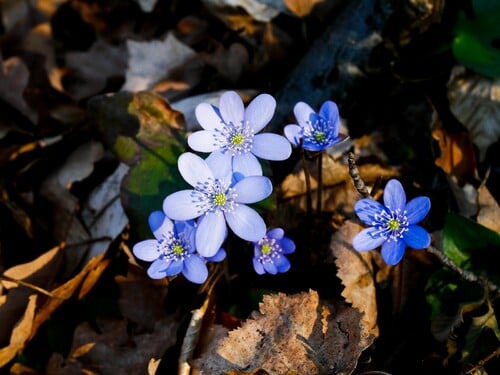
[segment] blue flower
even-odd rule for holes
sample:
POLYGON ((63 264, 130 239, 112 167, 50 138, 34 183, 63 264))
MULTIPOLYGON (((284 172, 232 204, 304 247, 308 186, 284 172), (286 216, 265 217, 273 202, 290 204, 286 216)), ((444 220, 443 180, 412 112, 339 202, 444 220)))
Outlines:
POLYGON ((282 228, 276 228, 271 230, 261 239, 257 242, 254 242, 254 249, 253 266, 256 272, 261 275, 267 272, 267 273, 274 274, 287 272, 290 268, 290 261, 283 255, 293 253, 295 250, 295 243, 290 239, 284 236, 284 232, 282 228))
POLYGON ((261 94, 254 98, 245 109, 243 102, 239 95, 233 91, 228 91, 221 96, 218 107, 205 103, 201 103, 196 107, 195 114, 198 121, 204 130, 194 132, 188 138, 188 144, 194 150, 201 152, 220 152, 232 161, 233 171, 244 176, 262 175, 262 168, 257 158, 276 161, 287 159, 291 154, 291 147, 285 137, 271 133, 256 134, 268 124, 274 113, 276 106, 276 100, 269 94, 261 94))
POLYGON ((354 237, 352 247, 358 251, 369 251, 382 245, 382 257, 387 264, 392 265, 399 263, 404 254, 406 246, 416 249, 425 249, 430 245, 431 239, 429 233, 424 229, 416 224, 425 218, 430 209, 431 204, 429 198, 424 196, 417 197, 406 203, 406 194, 400 182, 392 178, 387 184, 384 191, 384 206, 371 198, 365 198, 356 202, 354 209, 361 221, 370 227, 363 230, 354 237))
POLYGON ((343 135, 339 135, 340 126, 338 106, 332 101, 325 101, 321 107, 319 113, 316 113, 307 103, 299 102, 294 106, 294 114, 298 124, 290 124, 285 126, 284 131, 285 135, 292 144, 297 147, 301 145, 301 139, 303 149, 311 151, 322 151, 347 138, 343 135))
POLYGON ((198 218, 198 226, 195 237, 197 250, 204 257, 213 256, 221 246, 227 234, 227 224, 238 237, 250 241, 257 241, 265 235, 266 227, 265 223, 256 211, 245 204, 250 203, 255 203, 269 196, 272 191, 272 183, 267 177, 261 176, 244 177, 233 185, 232 178, 231 160, 220 153, 213 153, 205 160, 190 152, 181 155, 178 160, 178 167, 182 176, 194 189, 178 191, 166 197, 163 203, 163 209, 167 216, 176 220, 188 220, 198 218))
MULTIPOLYGON (((149 225, 156 239, 144 240, 134 245, 133 250, 134 255, 138 258, 145 261, 153 262, 147 270, 148 275, 154 279, 158 279, 168 276, 173 276, 182 273, 190 282, 202 284, 207 278, 208 270, 204 260, 201 256, 196 253, 195 242, 196 225, 194 221, 177 221, 174 223, 166 217, 164 213, 160 211, 155 211, 149 215, 149 225)), ((225 257, 225 249, 219 248, 214 257, 206 259, 212 261, 222 261, 225 257)))

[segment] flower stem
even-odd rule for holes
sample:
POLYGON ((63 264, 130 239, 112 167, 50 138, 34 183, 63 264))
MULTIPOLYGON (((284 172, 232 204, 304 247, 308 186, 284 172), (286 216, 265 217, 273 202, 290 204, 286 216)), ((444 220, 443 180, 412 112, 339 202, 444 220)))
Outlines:
MULTIPOLYGON (((303 167, 305 177, 306 189, 306 204, 307 216, 310 217, 312 213, 312 203, 311 190, 310 173, 306 163, 305 156, 305 151, 302 147, 300 148, 301 152, 301 159, 303 167)), ((303 141, 301 139, 301 147, 303 141)))
POLYGON ((320 152, 318 157, 317 166, 318 179, 317 194, 317 198, 316 211, 318 215, 321 213, 322 205, 323 179, 322 176, 323 152, 320 152))

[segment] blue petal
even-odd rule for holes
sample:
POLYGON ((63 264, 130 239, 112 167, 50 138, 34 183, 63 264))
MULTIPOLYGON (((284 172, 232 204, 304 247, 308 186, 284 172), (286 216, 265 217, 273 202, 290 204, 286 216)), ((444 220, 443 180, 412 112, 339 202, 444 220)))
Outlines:
POLYGON ((165 270, 170 266, 171 260, 166 261, 162 260, 157 260, 151 264, 147 271, 148 276, 153 279, 160 279, 165 277, 166 275, 165 270))
POLYGON ((359 200, 355 204, 354 209, 357 215, 361 221, 365 224, 370 226, 373 225, 374 217, 376 215, 378 215, 384 211, 386 211, 385 207, 381 204, 373 199, 369 198, 364 198, 359 200))
POLYGON ((196 218, 205 212, 202 212, 197 205, 196 201, 204 197, 203 193, 193 190, 182 190, 171 194, 164 199, 163 204, 163 210, 168 217, 174 220, 187 220, 196 218))
POLYGON ((299 125, 302 127, 306 126, 310 119, 310 115, 315 112, 307 103, 303 102, 299 102, 295 104, 294 109, 293 111, 299 125))
POLYGON ((267 273, 274 275, 278 273, 278 270, 276 266, 273 262, 264 262, 263 265, 264 268, 267 273))
POLYGON ((227 229, 224 216, 219 210, 215 212, 209 212, 199 221, 196 233, 196 247, 199 254, 204 257, 210 257, 215 255, 224 241, 227 234, 227 229))
POLYGON ((187 152, 180 155, 178 159, 178 168, 181 174, 185 181, 189 183, 191 186, 196 187, 198 183, 202 182, 202 183, 214 178, 213 174, 206 162, 200 157, 193 153, 187 152))
POLYGON ((408 231, 404 232, 403 237, 404 242, 410 247, 414 249, 424 249, 430 246, 431 240, 429 233, 423 228, 417 225, 411 225, 408 227, 408 231))
POLYGON ((280 240, 280 245, 282 249, 283 254, 289 254, 294 252, 296 247, 295 243, 290 239, 286 237, 285 237, 280 240))
POLYGON ((339 111, 337 105, 332 101, 325 101, 322 105, 319 112, 320 116, 324 117, 326 120, 331 122, 332 126, 337 128, 335 133, 335 131, 334 130, 335 137, 338 133, 339 127, 339 111))
POLYGON ((381 256, 388 265, 395 265, 399 263, 404 255, 405 251, 405 246, 403 241, 398 241, 390 240, 392 241, 386 241, 382 246, 381 256))
POLYGON ((383 197, 385 206, 391 210, 400 209, 402 212, 405 208, 406 202, 406 196, 403 187, 399 181, 394 179, 390 179, 387 184, 385 188, 383 197))
POLYGON ((195 115, 202 128, 206 130, 213 130, 223 128, 224 124, 218 112, 215 107, 207 103, 199 103, 195 109, 195 115))
POLYGON ((267 94, 260 94, 251 101, 247 107, 245 111, 245 120, 248 121, 250 128, 256 133, 263 129, 270 121, 274 114, 276 106, 276 101, 271 95, 267 94))
POLYGON ((205 160, 205 161, 214 175, 214 177, 228 183, 231 181, 233 171, 232 168, 232 161, 233 157, 230 153, 212 152, 205 160))
POLYGON ((267 237, 272 238, 279 240, 283 238, 284 234, 284 230, 281 228, 276 228, 269 230, 267 233, 267 237))
POLYGON ((277 161, 289 159, 292 151, 289 141, 283 136, 271 133, 264 133, 254 136, 253 141, 252 153, 261 159, 277 161))
POLYGON ((170 265, 166 270, 165 268, 165 275, 168 276, 173 276, 179 274, 183 269, 184 265, 184 261, 183 259, 180 259, 176 260, 172 260, 171 264, 170 265))
POLYGON ((134 245, 132 250, 135 256, 139 259, 150 262, 155 260, 159 258, 158 245, 158 241, 151 239, 149 240, 145 240, 138 243, 134 245))
POLYGON ((207 257, 206 260, 210 262, 220 262, 224 260, 226 256, 227 255, 225 250, 222 248, 220 248, 215 255, 211 257, 207 257))
POLYGON ((373 250, 382 244, 385 240, 385 238, 373 233, 377 231, 376 228, 371 227, 363 230, 356 235, 353 239, 352 245, 355 250, 360 252, 373 250))
POLYGON ((287 272, 291 267, 291 265, 289 261, 285 256, 281 255, 277 256, 279 257, 274 258, 274 263, 276 267, 278 272, 281 273, 287 272))
POLYGON ((273 187, 270 179, 264 176, 249 176, 251 177, 246 177, 241 180, 234 185, 233 188, 237 196, 235 199, 236 202, 241 203, 254 203, 262 200, 268 197, 272 192, 273 187))
POLYGON ((289 124, 284 127, 284 133, 289 142, 294 146, 297 147, 300 145, 300 141, 302 137, 302 129, 300 126, 293 124, 289 124))
POLYGON ((228 91, 223 94, 220 99, 219 105, 219 109, 222 117, 225 123, 232 123, 235 125, 240 125, 244 119, 244 105, 242 100, 238 94, 234 91, 228 91))
POLYGON ((262 176, 263 172, 262 173, 262 168, 258 160, 253 154, 248 152, 240 155, 235 155, 232 160, 233 173, 238 173, 244 176, 262 176))
POLYGON ((257 241, 263 238, 266 233, 266 225, 264 221, 254 209, 244 205, 240 204, 229 212, 225 212, 226 221, 233 232, 239 237, 248 241, 257 241))
POLYGON ((254 269, 257 274, 261 275, 265 274, 265 271, 263 266, 262 263, 259 262, 258 257, 254 257, 252 260, 254 269))
POLYGON ((328 144, 318 144, 315 142, 308 140, 306 139, 308 138, 304 138, 303 144, 302 148, 309 151, 313 151, 313 152, 325 150, 328 146, 328 144))
POLYGON ((220 146, 215 140, 214 134, 215 135, 214 131, 208 130, 202 130, 192 133, 188 138, 188 145, 194 150, 200 152, 206 152, 206 153, 215 151, 220 149, 220 146))
POLYGON ((164 238, 169 232, 173 230, 173 224, 171 220, 167 217, 163 211, 154 211, 149 215, 148 219, 148 223, 152 232, 157 240, 164 238))
POLYGON ((423 196, 417 197, 409 201, 405 208, 407 212, 406 216, 410 225, 415 224, 423 220, 428 213, 430 209, 431 205, 430 198, 423 196))
POLYGON ((185 258, 184 265, 182 272, 185 277, 190 281, 194 283, 201 284, 207 279, 208 275, 208 271, 207 267, 205 263, 199 256, 195 255, 190 256, 185 258))

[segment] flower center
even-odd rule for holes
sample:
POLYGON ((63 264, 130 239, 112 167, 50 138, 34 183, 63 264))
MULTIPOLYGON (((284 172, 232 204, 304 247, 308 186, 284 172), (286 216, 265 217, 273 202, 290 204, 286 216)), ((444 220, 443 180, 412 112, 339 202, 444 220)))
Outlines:
POLYGON ((399 229, 400 225, 399 221, 396 219, 391 219, 387 222, 387 226, 390 230, 394 230, 392 231, 399 229))
POLYGON ((320 143, 324 142, 324 141, 326 137, 325 133, 321 131, 315 131, 314 133, 314 137, 317 142, 320 143))
POLYGON ((238 204, 235 200, 237 195, 233 188, 229 187, 229 183, 223 181, 219 179, 211 179, 203 183, 199 182, 192 194, 193 202, 196 206, 200 215, 205 213, 218 211, 229 212, 233 210, 238 204))
POLYGON ((225 206, 223 205, 227 202, 227 198, 226 195, 222 192, 219 192, 214 195, 213 202, 214 202, 216 206, 225 206))
POLYGON ((269 262, 275 262, 273 261, 281 255, 282 249, 279 244, 274 238, 270 238, 266 236, 258 242, 258 248, 261 254, 258 256, 258 260, 260 263, 269 262))
POLYGON ((233 156, 246 153, 252 150, 254 133, 249 124, 248 121, 241 121, 241 124, 225 123, 222 129, 215 129, 214 136, 215 145, 218 146, 223 153, 230 152, 233 156))
POLYGON ((231 143, 235 146, 239 146, 243 143, 245 139, 243 135, 239 133, 237 133, 232 136, 231 143))
POLYGON ((402 211, 401 209, 392 210, 388 208, 383 210, 378 214, 374 215, 373 219, 372 224, 376 229, 372 234, 372 236, 377 237, 382 236, 388 241, 392 240, 396 241, 400 240, 408 229, 409 223, 408 224, 407 212, 406 210, 402 211))
POLYGON ((159 253, 159 259, 168 260, 181 260, 185 258, 190 256, 189 249, 190 248, 189 241, 185 237, 184 232, 177 235, 174 232, 170 231, 163 238, 158 241, 157 249, 159 253))
POLYGON ((174 243, 171 247, 172 252, 177 255, 181 255, 184 251, 184 247, 180 244, 178 243, 174 243))
POLYGON ((272 246, 270 244, 266 243, 261 246, 261 250, 262 254, 267 255, 271 252, 272 248, 272 246))
POLYGON ((320 116, 316 114, 312 114, 310 119, 307 123, 307 125, 302 128, 303 137, 305 142, 308 142, 320 146, 324 146, 329 144, 336 139, 337 135, 333 133, 335 129, 331 122, 320 116))

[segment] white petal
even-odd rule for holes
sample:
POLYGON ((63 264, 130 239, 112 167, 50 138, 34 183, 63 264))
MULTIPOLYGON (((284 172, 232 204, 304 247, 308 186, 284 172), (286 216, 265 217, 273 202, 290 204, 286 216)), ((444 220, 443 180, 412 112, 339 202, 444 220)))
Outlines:
POLYGON ((140 259, 146 261, 150 262, 155 260, 159 257, 159 253, 157 249, 158 241, 150 239, 149 240, 142 241, 134 245, 132 250, 135 256, 140 259))
POLYGON ((273 187, 271 182, 269 178, 262 176, 250 176, 244 178, 234 185, 234 189, 237 195, 236 202, 241 203, 254 203, 262 200, 268 197, 272 192, 273 187))
POLYGON ((215 255, 224 241, 227 234, 227 228, 223 213, 218 211, 216 212, 208 213, 199 221, 199 225, 196 234, 196 247, 199 254, 204 257, 210 257, 215 255))
POLYGON ((245 120, 248 121, 250 128, 256 133, 263 129, 270 121, 274 114, 276 107, 276 101, 271 95, 267 94, 260 94, 251 101, 247 107, 245 111, 245 120))
POLYGON ((216 152, 212 152, 205 160, 205 161, 213 173, 215 177, 225 182, 230 182, 233 173, 232 168, 232 155, 228 153, 216 152))
POLYGON ((196 187, 198 183, 203 183, 209 180, 214 178, 214 176, 207 164, 203 159, 194 153, 186 152, 179 156, 178 161, 178 168, 182 176, 191 186, 196 187))
POLYGON ((217 128, 221 128, 223 126, 223 122, 221 118, 217 112, 215 107, 207 103, 200 103, 195 109, 195 115, 199 123, 203 129, 208 130, 213 130, 217 128))
POLYGON ((244 105, 242 100, 238 94, 234 91, 228 91, 223 94, 220 99, 219 107, 223 120, 227 123, 231 122, 235 125, 240 125, 244 118, 244 105))
POLYGON ((254 242, 260 240, 266 233, 266 225, 264 221, 256 211, 245 205, 239 204, 235 209, 230 212, 225 212, 225 215, 227 223, 233 232, 239 237, 245 240, 254 242))
POLYGON ((280 135, 271 133, 262 133, 254 136, 253 142, 252 153, 258 157, 262 159, 276 161, 285 160, 289 158, 291 154, 292 150, 289 141, 284 137, 280 135))
POLYGON ((200 152, 212 152, 220 149, 220 147, 215 141, 214 132, 210 130, 201 130, 193 133, 188 137, 188 145, 194 150, 200 152))
POLYGON ((303 102, 298 102, 294 107, 294 114, 296 118, 299 125, 303 127, 304 126, 305 126, 310 119, 310 115, 311 113, 315 113, 314 111, 307 103, 303 102))
POLYGON ((194 190, 182 190, 171 194, 164 199, 163 204, 163 210, 168 217, 174 220, 188 220, 196 218, 205 212, 198 207, 198 199, 203 198, 203 194, 194 190))
POLYGON ((233 173, 238 173, 244 176, 262 176, 263 172, 260 163, 254 155, 250 153, 243 154, 234 156, 232 161, 233 173))

